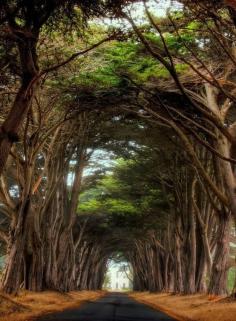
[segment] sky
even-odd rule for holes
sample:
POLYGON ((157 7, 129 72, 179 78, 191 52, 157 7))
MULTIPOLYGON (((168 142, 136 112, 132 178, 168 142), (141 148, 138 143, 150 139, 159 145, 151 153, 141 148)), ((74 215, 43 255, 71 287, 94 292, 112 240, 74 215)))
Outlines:
MULTIPOLYGON (((148 7, 153 14, 160 17, 165 15, 167 9, 174 9, 174 10, 178 9, 181 5, 178 1, 172 0, 149 0, 147 3, 148 7)), ((137 22, 142 23, 145 19, 144 7, 142 3, 136 3, 131 5, 128 8, 129 12, 130 11, 132 16, 138 24, 137 22)), ((99 21, 101 22, 99 23, 109 26, 121 27, 128 26, 128 22, 121 20, 120 21, 108 19, 103 19, 99 21)))

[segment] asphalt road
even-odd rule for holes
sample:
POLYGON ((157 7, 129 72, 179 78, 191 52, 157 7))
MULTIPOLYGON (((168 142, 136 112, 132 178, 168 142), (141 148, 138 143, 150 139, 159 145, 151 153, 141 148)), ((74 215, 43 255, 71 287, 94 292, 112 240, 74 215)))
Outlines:
POLYGON ((130 298, 127 295, 119 293, 110 293, 105 296, 101 298, 96 301, 91 301, 87 303, 76 309, 76 308, 53 314, 38 319, 38 321, 175 321, 172 318, 143 304, 141 304, 130 298))

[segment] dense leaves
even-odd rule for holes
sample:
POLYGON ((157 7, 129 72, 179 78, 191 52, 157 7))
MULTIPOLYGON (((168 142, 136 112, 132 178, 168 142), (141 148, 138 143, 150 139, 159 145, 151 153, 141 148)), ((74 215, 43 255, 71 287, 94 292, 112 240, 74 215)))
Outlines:
POLYGON ((229 250, 232 222, 236 216, 235 175, 235 55, 235 9, 230 1, 180 1, 160 17, 158 2, 114 1, 51 1, 2 0, 0 4, 0 87, 2 109, 0 135, 0 170, 2 174, 0 181, 0 226, 1 250, 7 257, 2 284, 3 291, 10 293, 16 292, 21 288, 39 291, 49 288, 64 291, 101 288, 109 258, 125 259, 133 266, 134 289, 156 291, 173 291, 177 293, 195 293, 208 291, 217 295, 226 294, 227 269, 235 264, 232 259, 235 253, 229 250))

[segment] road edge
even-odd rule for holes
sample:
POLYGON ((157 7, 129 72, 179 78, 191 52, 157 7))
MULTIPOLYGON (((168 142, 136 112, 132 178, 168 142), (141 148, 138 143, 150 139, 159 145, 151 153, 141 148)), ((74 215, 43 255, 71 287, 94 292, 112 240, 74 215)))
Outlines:
POLYGON ((153 308, 153 309, 158 310, 177 320, 178 321, 197 321, 193 319, 182 315, 177 313, 170 309, 165 307, 162 305, 155 303, 149 301, 144 299, 138 298, 134 296, 132 296, 132 293, 129 293, 128 296, 136 301, 140 303, 142 303, 153 308))

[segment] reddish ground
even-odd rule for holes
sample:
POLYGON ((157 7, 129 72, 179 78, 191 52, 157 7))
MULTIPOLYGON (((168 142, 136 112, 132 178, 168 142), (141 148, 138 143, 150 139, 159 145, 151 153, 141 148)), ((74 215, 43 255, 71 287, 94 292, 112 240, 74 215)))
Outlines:
POLYGON ((197 295, 185 296, 166 294, 155 294, 135 292, 129 295, 134 298, 138 301, 149 305, 166 313, 180 321, 236 321, 236 301, 229 300, 228 298, 222 298, 210 297, 206 295, 202 295, 198 294, 197 295))
POLYGON ((91 291, 71 292, 67 294, 64 294, 56 292, 48 292, 37 293, 29 292, 21 292, 18 296, 14 297, 12 296, 0 295, 0 321, 31 321, 36 317, 40 315, 45 314, 52 312, 60 311, 64 310, 68 308, 77 307, 88 300, 95 300, 105 294, 101 291, 91 291))
MULTIPOLYGON (((130 296, 141 302, 160 310, 181 321, 236 321, 236 302, 228 299, 216 298, 209 297, 205 295, 197 295, 185 296, 166 294, 155 294, 135 292, 130 294, 130 296)), ((67 294, 63 294, 55 292, 44 292, 40 293, 22 292, 17 297, 0 295, 0 321, 32 321, 35 317, 52 312, 60 311, 80 305, 88 300, 95 300, 104 295, 104 292, 100 291, 82 291, 80 292, 72 292, 67 294)))

